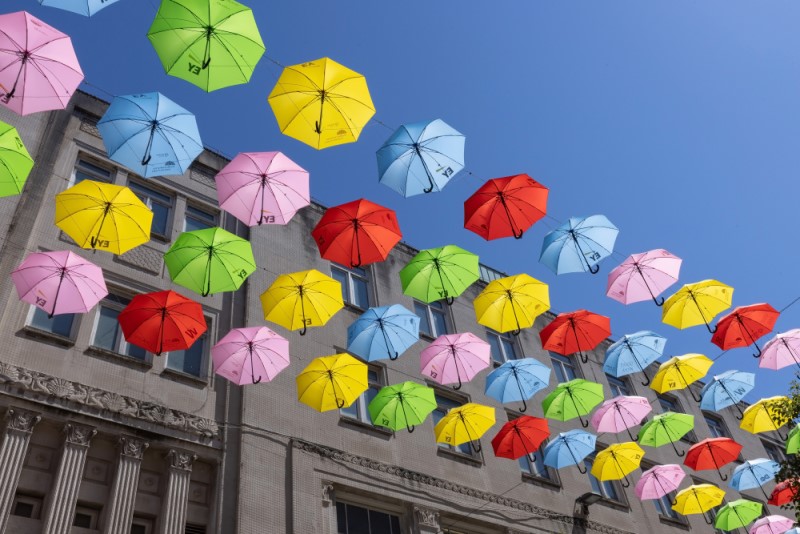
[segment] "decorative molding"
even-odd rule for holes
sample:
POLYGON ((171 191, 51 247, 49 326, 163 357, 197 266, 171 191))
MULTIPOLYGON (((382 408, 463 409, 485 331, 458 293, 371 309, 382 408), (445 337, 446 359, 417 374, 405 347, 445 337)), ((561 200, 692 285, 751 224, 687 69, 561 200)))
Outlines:
POLYGON ((81 121, 79 129, 96 137, 100 138, 102 137, 97 126, 98 121, 83 114, 80 115, 81 121))
POLYGON ((332 484, 328 483, 323 483, 322 488, 322 500, 323 506, 330 506, 333 502, 333 492, 335 488, 332 484))
POLYGON ((439 521, 439 512, 428 508, 413 505, 414 516, 417 526, 425 526, 439 529, 440 526, 439 521))
POLYGON ((32 433, 33 427, 42 419, 39 413, 12 407, 7 410, 6 417, 7 421, 6 432, 10 431, 14 431, 22 433, 32 433))
POLYGON ((145 451, 149 446, 149 443, 141 439, 131 436, 123 435, 119 437, 118 442, 120 450, 120 455, 137 460, 141 460, 145 451))
POLYGON ((192 472, 192 465, 198 456, 192 452, 179 449, 170 449, 166 456, 168 458, 170 465, 170 469, 172 469, 189 472, 192 472))
POLYGON ((89 426, 72 423, 67 423, 64 428, 64 432, 66 433, 66 443, 83 447, 89 447, 91 440, 97 433, 97 429, 89 426))

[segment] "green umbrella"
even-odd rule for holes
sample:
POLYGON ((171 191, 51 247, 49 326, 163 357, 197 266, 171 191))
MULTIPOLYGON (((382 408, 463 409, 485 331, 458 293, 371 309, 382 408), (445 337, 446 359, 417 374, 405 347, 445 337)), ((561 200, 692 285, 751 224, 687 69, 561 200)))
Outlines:
POLYGON ((190 82, 209 92, 224 87, 248 82, 265 49, 254 18, 251 9, 233 0, 163 0, 148 33, 148 37, 158 54, 167 73, 190 82))
POLYGON ((20 194, 34 163, 18 134, 17 129, 10 125, 0 121, 0 197, 5 197, 20 194))
POLYGON ((787 438, 786 445, 786 452, 789 454, 797 454, 800 450, 800 426, 795 426, 789 433, 787 438))
POLYGON ((604 398, 602 384, 581 379, 574 379, 567 382, 561 383, 543 400, 542 405, 545 417, 562 421, 566 421, 578 417, 583 427, 588 427, 589 423, 581 417, 589 414, 593 408, 602 402, 604 398))
POLYGON ((745 499, 737 499, 720 508, 716 515, 715 524, 715 528, 726 531, 744 527, 753 521, 761 515, 763 506, 761 503, 756 502, 745 499))
POLYGON ((443 247, 420 251, 400 272, 401 281, 404 294, 428 303, 445 298, 448 304, 452 304, 454 298, 458 296, 479 278, 479 261, 478 256, 454 245, 447 245, 443 247))
POLYGON ((679 440, 686 434, 694 428, 694 416, 689 414, 666 412, 656 416, 641 427, 638 436, 638 440, 640 444, 653 447, 659 447, 667 443, 671 443, 675 451, 678 456, 684 456, 686 451, 679 451, 674 443, 679 440))
POLYGON ((182 233, 166 253, 164 259, 173 281, 204 296, 214 293, 237 290, 248 276, 255 271, 256 267, 250 243, 246 240, 217 227, 182 233))
POLYGON ((437 406, 433 389, 410 381, 395 385, 383 387, 368 405, 368 409, 374 425, 384 426, 394 431, 400 430, 405 427, 412 433, 414 426, 420 424, 437 406))

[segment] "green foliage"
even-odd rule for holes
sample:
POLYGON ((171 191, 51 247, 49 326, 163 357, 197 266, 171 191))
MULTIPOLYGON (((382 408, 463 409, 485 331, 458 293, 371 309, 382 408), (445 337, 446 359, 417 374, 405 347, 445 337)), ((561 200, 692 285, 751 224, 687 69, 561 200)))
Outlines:
MULTIPOLYGON (((782 509, 793 510, 797 520, 800 521, 800 454, 787 454, 785 460, 780 463, 781 468, 776 477, 776 481, 780 483, 786 481, 793 490, 793 496, 790 502, 781 506, 782 509)), ((799 422, 800 418, 800 374, 790 383, 790 390, 787 396, 787 400, 777 402, 773 405, 775 413, 780 416, 781 420, 788 420, 794 422, 789 425, 793 426, 799 422)))

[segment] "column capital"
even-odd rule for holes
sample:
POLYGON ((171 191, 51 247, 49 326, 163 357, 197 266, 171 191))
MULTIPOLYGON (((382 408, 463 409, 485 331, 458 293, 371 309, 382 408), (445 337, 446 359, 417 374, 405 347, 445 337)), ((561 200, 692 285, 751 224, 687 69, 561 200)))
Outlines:
POLYGON ((121 435, 118 439, 118 444, 120 451, 120 455, 129 458, 137 460, 141 460, 145 451, 149 446, 149 443, 137 437, 125 435, 121 435))
POLYGON ((333 493, 335 489, 334 485, 329 482, 324 482, 322 485, 322 502, 323 506, 330 506, 333 502, 333 493))
POLYGON ((30 434, 32 432, 33 428, 41 419, 41 417, 39 413, 13 407, 10 407, 7 411, 5 417, 7 421, 6 432, 13 431, 30 434))
POLYGON ((70 422, 65 425, 64 430, 66 434, 66 442, 69 444, 84 447, 89 447, 91 440, 97 433, 97 429, 93 427, 85 425, 70 422))
POLYGON ((439 529, 439 512, 429 508, 422 507, 417 505, 413 505, 414 518, 417 526, 433 527, 431 528, 439 529))
POLYGON ((173 469, 191 472, 193 462, 197 459, 197 455, 189 451, 178 449, 170 449, 166 456, 170 464, 170 468, 173 469))

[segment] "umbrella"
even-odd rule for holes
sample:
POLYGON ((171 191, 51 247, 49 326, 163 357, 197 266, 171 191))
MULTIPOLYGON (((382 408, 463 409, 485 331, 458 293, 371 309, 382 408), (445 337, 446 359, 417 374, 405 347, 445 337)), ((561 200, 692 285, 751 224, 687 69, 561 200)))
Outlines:
POLYGON ((530 454, 531 461, 535 461, 535 452, 541 444, 550 434, 548 423, 546 419, 539 418, 526 415, 522 415, 506 422, 491 441, 496 456, 511 459, 517 459, 530 454))
POLYGON ((708 438, 697 443, 689 448, 684 464, 696 471, 703 470, 715 469, 722 480, 727 480, 728 476, 723 474, 720 470, 721 467, 737 459, 742 449, 742 445, 730 438, 724 437, 718 438, 708 438))
POLYGON ((216 373, 224 377, 237 385, 256 384, 261 382, 264 377, 268 382, 290 365, 289 341, 265 326, 234 329, 230 331, 212 347, 211 354, 216 373), (251 371, 248 378, 246 370, 251 371))
POLYGON ((108 293, 101 268, 94 264, 69 251, 29 253, 21 264, 11 273, 11 278, 21 300, 38 307, 47 312, 50 319, 55 315, 71 313, 85 313, 105 297, 108 293))
POLYGON ((321 257, 327 260, 355 268, 385 260, 391 250, 403 237, 394 211, 364 199, 358 200, 328 208, 314 228, 311 234, 319 249, 321 257))
POLYGON ((298 393, 298 400, 320 412, 343 408, 351 405, 362 393, 368 389, 368 366, 345 353, 315 358, 310 362, 296 378, 298 393))
POLYGON ((777 515, 770 515, 757 520, 751 527, 748 534, 797 534, 789 530, 795 525, 795 521, 786 517, 777 515))
POLYGON ((490 281, 473 302, 478 323, 501 333, 511 331, 514 335, 519 334, 521 328, 528 328, 533 326, 535 319, 550 308, 549 290, 548 285, 533 278, 526 274, 514 275, 490 281))
POLYGON ((703 387, 701 394, 702 399, 700 405, 701 409, 711 411, 718 411, 729 406, 734 406, 739 412, 738 420, 742 418, 743 414, 738 404, 746 394, 754 388, 755 375, 752 373, 743 372, 735 370, 730 370, 718 375, 714 376, 712 380, 703 387))
POLYGON ((268 224, 286 225, 298 210, 310 204, 309 173, 280 152, 252 152, 238 154, 215 177, 218 200, 221 208, 249 226, 268 224))
POLYGON ((337 312, 344 307, 340 283, 332 278, 314 269, 304 271, 280 275, 260 297, 265 319, 276 323, 290 330, 301 329, 300 335, 305 335, 308 326, 323 326, 337 312))
POLYGON ((347 351, 358 356, 367 361, 374 361, 388 357, 391 360, 395 360, 412 345, 418 341, 420 318, 399 304, 370 308, 365 312, 348 327, 347 344, 347 351))
POLYGON ((789 530, 782 534, 800 534, 800 527, 796 527, 789 530))
POLYGON ((800 450, 800 426, 794 426, 789 432, 786 441, 786 450, 787 454, 797 454, 800 450))
POLYGON ((578 464, 595 451, 596 442, 597 436, 584 431, 576 429, 557 434, 559 435, 544 447, 544 454, 543 463, 548 466, 558 469, 575 464, 583 475, 587 472, 585 467, 581 468, 578 464))
POLYGON ((721 507, 717 513, 714 525, 718 529, 728 531, 743 527, 752 522, 762 514, 763 506, 761 503, 744 499, 737 499, 721 507))
POLYGON ((97 124, 109 157, 145 178, 168 175, 182 175, 203 150, 203 146, 194 115, 158 92, 141 94, 127 95, 115 97, 97 124))
POLYGON ((551 369, 546 365, 532 358, 517 359, 507 361, 489 374, 486 379, 485 394, 503 403, 522 401, 523 405, 520 411, 525 411, 527 407, 526 401, 549 384, 551 369))
POLYGON ((539 332, 543 349, 552 351, 564 355, 579 353, 582 363, 588 363, 588 355, 584 355, 583 351, 593 350, 604 340, 611 335, 610 321, 608 317, 584 310, 580 310, 573 312, 560 314, 550 323, 539 332))
POLYGON ((662 310, 662 322, 680 329, 698 325, 705 324, 709 332, 713 334, 715 330, 710 327, 709 322, 718 314, 730 307, 734 288, 713 279, 709 279, 695 283, 687 284, 667 299, 662 310))
POLYGON ((702 398, 696 396, 696 395, 689 385, 705 376, 713 361, 701 354, 687 354, 673 357, 661 364, 658 371, 652 381, 651 388, 660 393, 680 389, 688 388, 691 395, 696 402, 701 402, 702 398))
POLYGON ((642 385, 651 384, 645 368, 662 356, 667 339, 651 331, 640 331, 632 334, 623 336, 607 348, 603 368, 604 372, 617 378, 641 371, 645 376, 646 380, 642 385))
POLYGON ((320 59, 284 68, 268 100, 282 133, 318 149, 356 141, 363 128, 375 112, 365 78, 361 75, 328 58, 320 59))
POLYGON ((395 432, 405 427, 410 433, 414 431, 415 426, 421 424, 425 419, 437 406, 434 389, 411 381, 407 381, 397 385, 382 387, 367 407, 372 420, 376 425, 388 427, 395 432))
POLYGON ((23 143, 16 128, 0 120, 0 197, 6 197, 21 193, 28 176, 33 167, 34 162, 23 143))
POLYGON ((592 416, 590 421, 596 432, 601 433, 607 432, 616 433, 626 431, 631 441, 636 441, 630 431, 631 427, 639 425, 642 421, 652 410, 649 400, 644 397, 636 396, 626 396, 620 395, 602 403, 592 416))
POLYGON ((659 499, 678 489, 681 482, 685 478, 685 473, 679 464, 667 464, 663 465, 658 465, 643 472, 635 487, 636 496, 641 500, 650 500, 659 499))
POLYGON ((791 503, 796 497, 800 488, 798 479, 788 479, 778 483, 773 490, 767 503, 774 506, 782 506, 791 503))
POLYGON ((546 214, 548 190, 525 173, 511 176, 489 180, 464 202, 464 227, 487 240, 513 236, 516 239, 520 239, 523 233, 546 214))
POLYGON ((473 444, 495 424, 495 408, 474 403, 467 403, 461 406, 451 409, 435 426, 435 434, 437 443, 445 443, 455 446, 468 442, 476 453, 481 451, 480 442, 477 447, 473 444))
MULTIPOLYGON (((695 514, 704 514, 722 503, 725 494, 724 490, 710 484, 696 484, 679 491, 672 506, 672 509, 684 515, 695 514)), ((713 520, 704 517, 705 522, 710 525, 713 524, 713 520)))
POLYGON ((426 121, 403 125, 389 137, 377 152, 379 182, 406 197, 441 190, 464 166, 464 151, 465 137, 439 118, 431 121, 426 121))
POLYGON ((24 11, 0 15, 0 104, 21 115, 50 110, 65 109, 72 95, 83 80, 84 76, 69 37, 63 33, 24 11))
POLYGON ((237 290, 248 276, 257 269, 250 242, 218 227, 212 227, 198 230, 183 232, 163 256, 172 281, 204 296, 221 292, 237 290))
POLYGON ((599 270, 598 262, 604 258, 612 254, 615 241, 619 231, 604 215, 593 215, 585 218, 570 218, 567 222, 546 235, 544 239, 539 261, 557 274, 588 271, 595 275, 599 270))
POLYGON ((561 383, 543 400, 542 405, 545 417, 565 421, 578 417, 583 427, 588 427, 590 421, 585 421, 582 416, 587 415, 592 409, 603 401, 603 389, 601 384, 581 379, 574 379, 567 382, 561 383))
POLYGON ((764 458, 749 460, 736 467, 729 485, 738 491, 759 488, 767 501, 770 497, 764 492, 763 485, 769 481, 774 479, 780 469, 780 464, 772 460, 764 458))
POLYGON ((772 331, 780 313, 768 304, 763 303, 738 307, 718 321, 711 341, 723 350, 754 345, 757 353, 752 356, 759 358, 763 351, 758 347, 757 340, 772 331))
POLYGON ((643 445, 654 447, 659 447, 664 445, 669 442, 678 456, 684 456, 686 452, 677 450, 675 443, 694 428, 694 416, 690 414, 667 412, 665 413, 656 415, 649 421, 642 426, 638 434, 638 441, 643 445))
POLYGON ((100 249, 116 254, 122 254, 135 247, 149 241, 153 214, 147 207, 129 188, 90 180, 84 180, 55 196, 55 224, 81 247, 87 249, 100 249))
POLYGON ((400 270, 400 275, 403 291, 407 295, 427 303, 443 299, 449 304, 479 278, 479 260, 478 256, 454 245, 447 245, 443 247, 423 250, 414 256, 407 265, 400 270))
POLYGON ((428 376, 439 384, 458 383, 453 389, 459 390, 464 382, 469 381, 479 372, 489 366, 491 348, 489 344, 471 333, 441 335, 420 353, 420 371, 424 376, 428 376))
POLYGON ((208 92, 233 85, 247 83, 265 49, 251 9, 233 0, 196 0, 189 2, 178 0, 162 0, 153 22, 147 35, 168 74, 185 80, 208 92))
POLYGON ((678 280, 682 260, 664 249, 657 249, 632 255, 609 273, 606 294, 605 295, 626 305, 651 299, 660 307, 665 303, 663 298, 659 301, 656 297, 678 280))
POLYGON ((759 363, 759 367, 775 370, 794 364, 800 368, 800 329, 793 329, 786 332, 778 334, 764 345, 759 363))
POLYGON ((745 409, 740 426, 743 429, 753 434, 772 431, 776 432, 781 440, 786 440, 787 436, 780 435, 779 429, 783 426, 788 423, 788 419, 780 410, 781 405, 789 401, 788 397, 784 396, 776 396, 768 398, 764 398, 754 403, 745 409))
POLYGON ((161 291, 136 295, 118 315, 118 320, 126 341, 157 355, 164 352, 188 349, 207 329, 205 318, 200 304, 173 291, 161 291))
POLYGON ((44 6, 57 8, 90 17, 102 9, 115 3, 119 0, 39 0, 39 3, 44 6))
POLYGON ((644 451, 636 443, 630 442, 626 442, 611 445, 598 453, 591 469, 591 474, 600 481, 617 480, 623 480, 623 487, 630 487, 630 482, 626 475, 639 468, 641 460, 644 455, 644 451))

